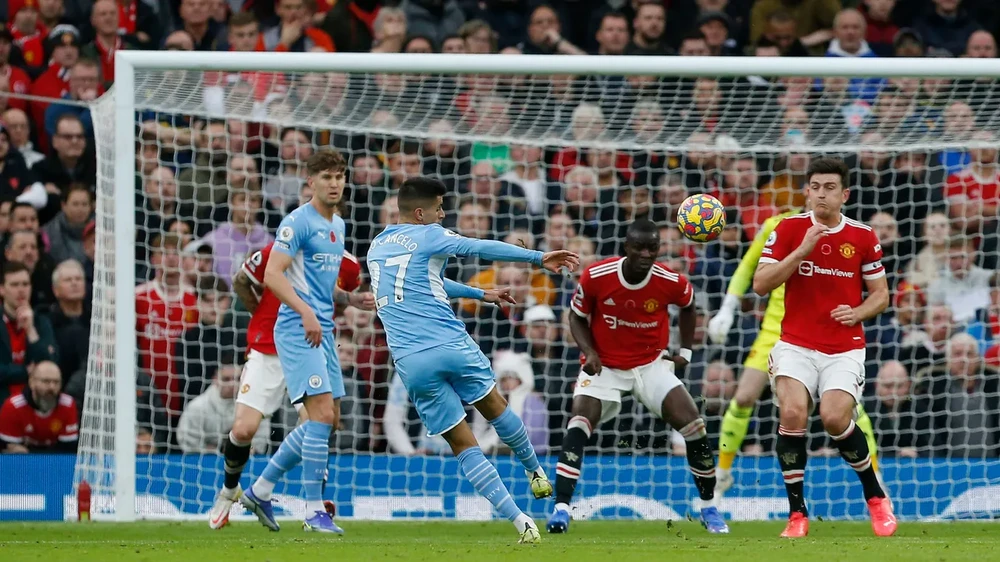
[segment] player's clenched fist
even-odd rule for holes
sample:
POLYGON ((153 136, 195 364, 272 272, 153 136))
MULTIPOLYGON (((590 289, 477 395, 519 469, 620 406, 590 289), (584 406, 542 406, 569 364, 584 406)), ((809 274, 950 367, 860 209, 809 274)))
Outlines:
POLYGON ((830 314, 831 318, 840 323, 846 326, 853 326, 860 322, 860 318, 856 310, 848 305, 839 305, 830 314))
POLYGON ((800 256, 804 258, 810 254, 820 239, 826 234, 829 229, 827 226, 820 224, 813 224, 807 231, 798 249, 800 256))
POLYGON ((584 372, 592 376, 598 376, 602 370, 602 364, 596 352, 587 356, 582 368, 584 372))
POLYGON ((579 265, 579 256, 575 253, 564 250, 546 252, 543 256, 542 265, 545 269, 555 273, 559 271, 563 267, 567 267, 570 271, 574 271, 579 265))

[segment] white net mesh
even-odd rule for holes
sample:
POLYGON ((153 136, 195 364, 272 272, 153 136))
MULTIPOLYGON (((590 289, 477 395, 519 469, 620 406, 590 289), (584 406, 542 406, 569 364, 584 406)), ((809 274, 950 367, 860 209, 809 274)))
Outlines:
MULTIPOLYGON (((875 424, 884 474, 901 517, 910 519, 1000 512, 985 486, 996 480, 1000 434, 997 345, 1000 340, 1000 295, 987 278, 997 268, 999 173, 994 128, 1000 113, 993 80, 789 78, 484 76, 168 71, 136 71, 137 277, 139 299, 138 510, 142 517, 196 517, 207 512, 223 477, 219 445, 232 420, 233 365, 243 363, 247 315, 238 302, 216 317, 194 291, 201 279, 215 274, 227 284, 245 257, 267 244, 280 218, 299 202, 306 158, 320 146, 334 146, 350 158, 346 247, 364 263, 368 242, 394 216, 393 190, 407 177, 423 173, 441 178, 451 189, 446 225, 473 237, 519 240, 538 249, 573 248, 588 262, 620 252, 624 230, 635 217, 649 217, 662 225, 662 262, 690 277, 698 289, 699 346, 684 379, 707 419, 713 443, 718 443, 721 419, 764 316, 766 300, 747 296, 725 345, 711 344, 704 334, 745 251, 767 217, 803 206, 803 172, 816 155, 843 156, 851 167, 853 192, 845 213, 874 226, 883 244, 894 302, 869 328, 866 404, 875 424), (718 195, 729 208, 729 226, 720 241, 700 246, 683 241, 671 221, 687 193, 718 195), (157 252, 153 242, 169 231, 180 234, 183 251, 157 252)), ((338 342, 348 388, 341 427, 332 442, 330 491, 342 516, 489 518, 489 507, 456 480, 459 471, 441 442, 427 439, 393 372, 384 337, 372 315, 348 309, 339 323, 338 342)), ((512 397, 552 475, 580 362, 564 321, 574 281, 472 260, 457 260, 447 270, 452 278, 475 285, 511 284, 523 305, 504 315, 463 302, 455 307, 488 356, 510 348, 527 355, 504 359, 512 397)), ((602 426, 588 448, 574 516, 672 518, 686 513, 695 495, 678 438, 628 397, 619 418, 602 426)), ((112 94, 94 106, 100 165, 94 323, 77 477, 91 482, 98 498, 111 494, 114 411, 114 332, 114 314, 113 183, 132 181, 113 174, 114 148, 112 94)), ((737 482, 721 505, 735 519, 774 518, 788 509, 773 454, 777 415, 765 392, 733 470, 737 482)), ((863 517, 860 490, 816 422, 812 430, 807 485, 811 512, 824 517, 863 517)), ((273 451, 296 417, 286 404, 258 440, 258 452, 273 451)), ((489 447, 520 504, 526 489, 505 451, 489 447)), ((296 512, 294 473, 281 501, 287 516, 296 512)), ((551 506, 532 501, 528 511, 542 517, 551 506)), ((260 458, 245 471, 244 483, 262 467, 260 458)), ((497 443, 479 424, 483 442, 497 443)))

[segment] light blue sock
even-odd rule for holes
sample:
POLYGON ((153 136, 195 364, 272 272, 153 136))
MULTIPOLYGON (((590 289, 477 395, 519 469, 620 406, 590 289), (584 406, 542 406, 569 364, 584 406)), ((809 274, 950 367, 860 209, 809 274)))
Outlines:
POLYGON ((302 460, 302 445, 306 430, 304 424, 296 428, 286 436, 279 448, 271 458, 261 475, 253 486, 254 494, 261 500, 269 500, 276 483, 281 480, 284 475, 302 460))
POLYGON ((459 462, 466 477, 481 495, 490 501, 499 513, 511 521, 523 515, 521 511, 516 505, 502 481, 495 467, 488 461, 479 447, 472 447, 463 451, 456 457, 459 462))
POLYGON ((508 405, 502 414, 490 422, 496 431, 500 439, 511 449, 527 471, 533 473, 540 469, 540 465, 522 420, 516 415, 508 405))
POLYGON ((329 440, 332 430, 332 425, 313 421, 309 421, 302 425, 306 428, 302 446, 302 455, 304 490, 305 497, 307 504, 307 512, 323 510, 322 503, 322 484, 328 464, 329 454, 329 440))

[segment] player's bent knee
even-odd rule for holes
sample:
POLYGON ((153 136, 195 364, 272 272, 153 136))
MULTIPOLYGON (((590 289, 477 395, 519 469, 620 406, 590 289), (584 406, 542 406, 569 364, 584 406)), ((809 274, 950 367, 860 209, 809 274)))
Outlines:
POLYGON ((260 423, 260 419, 243 419, 237 418, 231 430, 231 434, 236 441, 240 443, 247 443, 251 442, 256 433, 259 428, 260 423))
POLYGON ((848 429, 854 416, 854 408, 850 407, 844 408, 841 404, 821 402, 820 407, 820 415, 821 421, 827 433, 834 436, 839 435, 848 429))

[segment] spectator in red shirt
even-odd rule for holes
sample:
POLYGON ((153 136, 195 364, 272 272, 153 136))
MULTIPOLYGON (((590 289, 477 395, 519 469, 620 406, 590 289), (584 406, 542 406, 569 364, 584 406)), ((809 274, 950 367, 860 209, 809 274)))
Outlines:
MULTIPOLYGON (((50 56, 48 69, 31 84, 30 95, 46 98, 61 98, 70 92, 70 70, 79 60, 80 51, 79 32, 75 27, 68 25, 60 25, 52 30, 48 38, 50 56)), ((45 121, 45 113, 50 104, 46 102, 34 101, 31 105, 31 116, 36 128, 36 137, 39 143, 38 150, 43 153, 47 152, 49 147, 47 134, 44 127, 45 121)))
POLYGON ((984 222, 995 221, 1000 203, 1000 164, 998 164, 998 150, 994 145, 997 137, 989 131, 979 131, 972 135, 972 141, 986 144, 978 148, 970 148, 971 162, 965 169, 948 177, 944 190, 944 194, 949 203, 949 212, 963 230, 969 233, 980 233, 984 222))
MULTIPOLYGON (((10 92, 18 94, 27 94, 30 88, 31 80, 28 74, 22 69, 9 63, 13 45, 13 36, 10 30, 5 27, 0 27, 0 82, 6 81, 10 92)), ((8 98, 7 103, 8 107, 27 111, 28 102, 22 99, 8 98)))
POLYGON ((6 328, 0 331, 0 401, 21 392, 28 381, 29 369, 43 361, 55 361, 57 357, 52 327, 47 317, 41 314, 36 315, 30 305, 31 285, 30 271, 22 262, 8 261, 2 268, 3 277, 0 283, 0 296, 3 300, 3 318, 6 328))
POLYGON ((77 446, 78 434, 78 412, 74 398, 60 392, 62 381, 58 366, 52 361, 43 361, 35 365, 23 392, 12 396, 0 408, 0 445, 5 445, 5 452, 12 453, 45 452, 74 452, 77 446))
POLYGON ((10 0, 8 6, 10 25, 10 32, 21 51, 27 66, 40 71, 45 67, 44 46, 43 41, 48 31, 40 20, 38 11, 37 0, 10 0))
POLYGON ((892 20, 892 13, 897 0, 864 0, 864 5, 858 7, 865 19, 866 23, 865 39, 873 51, 880 57, 893 56, 894 40, 900 29, 892 20))
POLYGON ((94 30, 94 40, 82 47, 80 55, 99 61, 104 89, 110 88, 114 80, 115 52, 119 50, 134 49, 139 46, 129 36, 119 34, 119 7, 114 0, 97 0, 92 7, 90 22, 94 30))
MULTIPOLYGON (((98 63, 89 59, 81 59, 70 69, 70 85, 69 92, 63 95, 62 99, 81 102, 93 102, 100 94, 100 71, 98 63)), ((56 133, 56 126, 62 116, 67 114, 76 116, 83 125, 88 138, 93 138, 93 126, 90 108, 56 103, 49 106, 45 112, 45 134, 52 135, 56 133)))

